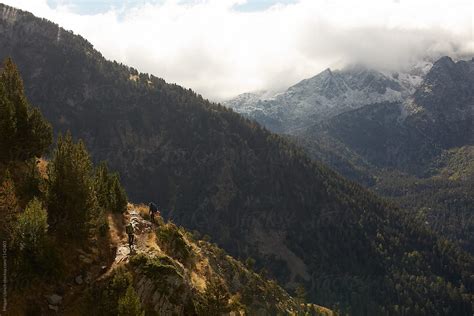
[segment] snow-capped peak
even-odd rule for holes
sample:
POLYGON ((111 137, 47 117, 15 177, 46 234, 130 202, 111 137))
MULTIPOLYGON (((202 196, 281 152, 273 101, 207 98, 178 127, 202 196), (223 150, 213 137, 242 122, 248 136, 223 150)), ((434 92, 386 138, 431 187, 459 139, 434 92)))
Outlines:
POLYGON ((280 122, 279 127, 286 131, 303 126, 317 120, 323 119, 349 110, 358 108, 365 105, 384 102, 403 102, 421 84, 423 76, 428 72, 432 64, 426 60, 413 65, 405 71, 395 72, 388 72, 378 71, 359 64, 350 65, 340 70, 332 70, 328 68, 313 77, 305 79, 290 87, 285 91, 278 94, 261 91, 253 93, 246 93, 224 103, 224 104, 249 117, 260 120, 264 124, 269 121, 273 122, 280 122))

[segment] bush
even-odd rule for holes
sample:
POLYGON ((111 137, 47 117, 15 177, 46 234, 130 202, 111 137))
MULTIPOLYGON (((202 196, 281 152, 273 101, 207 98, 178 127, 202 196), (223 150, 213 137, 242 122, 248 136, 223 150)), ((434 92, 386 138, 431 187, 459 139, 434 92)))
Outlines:
POLYGON ((161 245, 165 251, 169 253, 175 257, 183 263, 185 263, 190 257, 192 253, 190 247, 185 240, 183 234, 179 230, 177 226, 171 223, 161 226, 157 229, 156 234, 161 245))
POLYGON ((16 240, 20 251, 29 256, 40 256, 43 251, 48 228, 47 217, 47 213, 38 199, 35 198, 29 202, 24 212, 19 215, 18 218, 16 228, 16 240))
POLYGON ((160 257, 154 257, 150 258, 142 254, 132 257, 131 261, 130 261, 132 265, 139 268, 144 271, 145 275, 154 280, 159 284, 164 285, 165 281, 168 276, 176 276, 183 279, 183 275, 178 269, 178 268, 169 257, 164 256, 160 257))
POLYGON ((118 316, 135 316, 146 315, 142 309, 140 301, 138 296, 133 287, 129 285, 126 292, 124 296, 121 297, 118 301, 118 316))
POLYGON ((48 277, 60 274, 63 268, 61 259, 52 244, 47 235, 48 227, 48 215, 41 202, 36 197, 28 203, 24 212, 20 213, 17 219, 15 230, 14 244, 16 245, 15 250, 16 267, 19 271, 18 277, 15 281, 20 284, 26 285, 30 283, 33 277, 48 277))
POLYGON ((112 278, 107 279, 105 282, 96 282, 85 292, 85 304, 83 305, 82 314, 102 316, 116 316, 118 313, 118 301, 125 296, 128 288, 132 283, 132 275, 123 267, 119 267, 114 273, 112 278))

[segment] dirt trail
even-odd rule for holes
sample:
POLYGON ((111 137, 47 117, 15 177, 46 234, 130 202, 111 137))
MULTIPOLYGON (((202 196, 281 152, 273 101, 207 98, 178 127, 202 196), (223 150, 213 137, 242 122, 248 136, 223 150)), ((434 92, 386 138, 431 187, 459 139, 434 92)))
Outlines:
POLYGON ((116 250, 115 258, 105 274, 100 278, 105 278, 114 270, 119 266, 129 261, 130 256, 141 253, 149 254, 152 253, 159 253, 161 250, 156 243, 154 231, 154 224, 142 218, 139 212, 132 206, 130 206, 123 216, 123 220, 119 221, 115 218, 109 217, 110 234, 112 242, 116 250), (127 225, 130 221, 134 227, 135 233, 135 239, 132 251, 130 249, 128 243, 128 237, 125 232, 123 223, 124 221, 127 225))

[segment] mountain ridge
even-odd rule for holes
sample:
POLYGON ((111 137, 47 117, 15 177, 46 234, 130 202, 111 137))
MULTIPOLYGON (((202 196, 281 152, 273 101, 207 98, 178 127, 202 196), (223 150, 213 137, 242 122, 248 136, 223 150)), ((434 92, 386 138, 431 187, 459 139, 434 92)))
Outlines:
POLYGON ((404 72, 388 73, 381 72, 362 65, 349 65, 342 69, 333 71, 329 68, 312 77, 302 80, 284 91, 276 94, 260 93, 245 93, 223 103, 247 117, 255 119, 273 131, 281 133, 292 133, 296 130, 309 127, 313 122, 320 121, 338 114, 370 104, 385 102, 401 102, 414 92, 421 81, 422 76, 429 70, 431 63, 423 62, 404 72))
POLYGON ((416 293, 418 308, 435 314, 447 305, 449 309, 446 313, 469 314, 473 307, 469 304, 473 286, 467 273, 472 265, 472 258, 449 243, 441 241, 428 230, 404 220, 403 212, 354 183, 347 181, 323 165, 313 161, 298 147, 251 121, 219 105, 209 103, 191 91, 119 64, 106 61, 98 52, 88 53, 90 46, 69 33, 62 34, 58 42, 58 26, 32 16, 19 14, 14 23, 0 21, 0 57, 13 56, 22 72, 30 101, 39 106, 59 131, 70 129, 74 136, 84 138, 95 160, 108 160, 112 168, 119 171, 132 200, 158 200, 166 218, 171 218, 180 225, 212 235, 215 241, 235 257, 255 257, 257 268, 265 268, 287 288, 301 283, 307 288, 310 299, 325 306, 336 307, 356 315, 371 313, 406 313, 415 308, 412 295, 408 295, 408 290, 416 293))

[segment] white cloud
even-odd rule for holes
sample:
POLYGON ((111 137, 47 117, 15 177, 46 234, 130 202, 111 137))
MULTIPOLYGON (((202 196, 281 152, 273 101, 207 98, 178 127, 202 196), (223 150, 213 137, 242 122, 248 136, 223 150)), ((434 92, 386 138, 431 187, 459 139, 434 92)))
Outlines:
POLYGON ((455 56, 474 54, 473 23, 473 5, 471 0, 448 1, 420 0, 401 0, 397 1, 377 0, 348 1, 336 0, 302 0, 294 4, 276 5, 264 11, 250 12, 238 12, 234 6, 243 0, 217 0, 199 1, 183 4, 176 0, 168 0, 160 3, 139 5, 132 8, 121 8, 94 15, 79 15, 71 7, 60 5, 53 9, 47 5, 47 0, 5 0, 6 4, 27 10, 37 15, 51 20, 87 38, 103 55, 165 79, 192 88, 210 99, 217 100, 230 97, 243 92, 262 89, 280 89, 312 75, 330 66, 336 67, 348 62, 365 62, 378 67, 397 68, 425 54, 449 54, 455 56))

